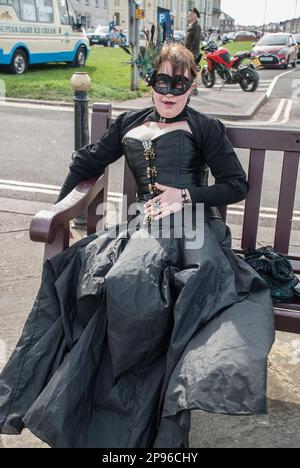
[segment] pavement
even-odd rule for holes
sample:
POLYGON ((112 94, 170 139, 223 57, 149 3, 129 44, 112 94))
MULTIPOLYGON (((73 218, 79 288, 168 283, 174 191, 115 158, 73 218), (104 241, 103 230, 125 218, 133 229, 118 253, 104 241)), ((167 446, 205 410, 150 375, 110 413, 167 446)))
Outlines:
MULTIPOLYGON (((191 96, 191 106, 196 110, 209 116, 221 119, 234 120, 247 120, 253 118, 262 105, 267 101, 267 94, 262 92, 249 93, 243 92, 236 89, 231 91, 228 87, 224 90, 221 88, 210 89, 200 88, 198 90, 198 96, 191 96), (243 93, 243 99, 237 99, 237 90, 239 94, 243 93)), ((115 111, 136 110, 144 108, 152 105, 152 99, 150 95, 132 100, 123 101, 122 104, 113 104, 113 110, 115 111)))
MULTIPOLYGON (((267 89, 263 89, 254 93, 243 92, 238 85, 226 85, 223 87, 219 85, 212 89, 207 89, 203 87, 198 87, 198 96, 191 96, 191 106, 195 109, 210 116, 221 119, 232 120, 247 120, 252 119, 260 108, 265 104, 268 99, 267 94, 267 89)), ((111 102, 114 114, 129 110, 138 110, 153 105, 151 95, 151 93, 140 98, 133 99, 120 102, 111 102)), ((70 111, 73 111, 73 104, 69 103, 52 101, 41 101, 26 99, 6 98, 3 102, 10 103, 27 104, 40 106, 43 105, 49 108, 53 107, 60 108, 69 108, 70 111)), ((105 102, 109 102, 107 99, 105 102)))
MULTIPOLYGON (((190 447, 198 448, 300 448, 300 336, 281 333, 277 333, 276 341, 269 359, 268 386, 268 402, 269 414, 265 416, 242 416, 213 415, 197 411, 192 412, 192 425, 190 447)), ((0 281, 0 370, 4 366, 16 344, 36 296, 40 283, 43 253, 43 245, 31 242, 29 238, 29 225, 34 214, 47 207, 47 203, 5 198, 0 198, 0 235, 1 247, 0 268, 1 272, 0 281)), ((0 436, 0 448, 47 448, 48 446, 32 435, 28 430, 24 430, 20 436, 0 436)), ((84 235, 83 231, 73 230, 74 243, 84 235)), ((266 237, 265 227, 260 229, 258 242, 263 242, 266 237)), ((235 241, 238 242, 239 230, 234 228, 235 241)))

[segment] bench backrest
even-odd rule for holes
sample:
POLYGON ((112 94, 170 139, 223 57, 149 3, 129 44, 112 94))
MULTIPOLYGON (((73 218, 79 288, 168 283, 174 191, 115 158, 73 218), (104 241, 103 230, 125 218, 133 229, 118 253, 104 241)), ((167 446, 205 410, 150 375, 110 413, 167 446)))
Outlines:
MULTIPOLYGON (((282 171, 276 225, 273 245, 278 252, 287 255, 289 250, 298 172, 300 151, 300 132, 287 130, 259 129, 250 128, 228 127, 227 134, 234 148, 250 150, 248 173, 248 178, 250 189, 245 202, 245 209, 243 219, 243 228, 240 252, 248 248, 256 248, 259 219, 266 151, 271 150, 284 152, 283 167, 282 171)), ((96 142, 112 121, 110 105, 94 104, 93 109, 91 142, 96 142)), ((125 161, 124 174, 123 193, 127 195, 127 206, 123 207, 122 220, 127 220, 128 206, 134 202, 136 194, 136 183, 128 166, 125 161)), ((295 261, 294 267, 296 271, 300 271, 300 258, 289 257, 295 261)), ((226 222, 227 212, 227 207, 218 207, 225 222, 226 222)), ((107 168, 105 174, 107 181, 109 168, 107 168)))

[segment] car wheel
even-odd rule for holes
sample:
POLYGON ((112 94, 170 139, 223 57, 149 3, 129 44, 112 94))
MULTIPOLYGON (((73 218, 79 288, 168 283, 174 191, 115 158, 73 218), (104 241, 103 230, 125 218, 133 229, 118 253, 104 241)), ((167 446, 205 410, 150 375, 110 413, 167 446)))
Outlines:
POLYGON ((283 69, 287 70, 290 62, 290 57, 288 57, 287 62, 284 66, 283 64, 283 69))
POLYGON ((296 58, 292 64, 292 67, 295 68, 297 67, 297 60, 296 58))
POLYGON ((19 49, 17 49, 13 55, 10 65, 10 69, 11 73, 16 74, 24 74, 28 69, 28 60, 27 55, 23 50, 19 49))

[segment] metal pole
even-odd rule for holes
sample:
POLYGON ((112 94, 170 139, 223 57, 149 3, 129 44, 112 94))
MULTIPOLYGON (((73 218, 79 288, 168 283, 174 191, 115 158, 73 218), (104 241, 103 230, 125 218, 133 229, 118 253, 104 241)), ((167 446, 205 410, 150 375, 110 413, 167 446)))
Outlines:
POLYGON ((139 88, 138 69, 136 61, 137 61, 139 50, 139 23, 136 18, 136 4, 134 0, 128 0, 129 18, 129 41, 131 49, 132 60, 131 71, 131 90, 134 91, 138 90, 139 88))
POLYGON ((206 28, 206 24, 207 8, 207 1, 209 0, 205 0, 205 4, 204 19, 204 24, 203 29, 205 34, 206 28))
POLYGON ((74 91, 74 112, 75 134, 75 151, 79 149, 88 144, 90 139, 89 136, 88 113, 89 112, 88 105, 89 100, 88 96, 88 92, 91 84, 91 80, 88 74, 84 72, 77 72, 72 75, 71 81, 71 85, 74 91))
MULTIPOLYGON (((140 37, 139 39, 140 23, 140 19, 137 19, 136 17, 135 22, 136 20, 135 35, 135 59, 136 61, 138 60, 139 52, 139 45, 140 37)), ((137 63, 135 63, 134 69, 135 71, 135 90, 138 91, 139 89, 139 75, 137 63)))
POLYGON ((264 34, 265 30, 266 16, 267 8, 268 0, 265 0, 264 16, 263 25, 263 31, 262 31, 264 34))
MULTIPOLYGON (((91 84, 91 80, 88 74, 84 72, 76 72, 71 79, 71 85, 74 91, 74 147, 75 151, 72 156, 73 159, 74 153, 81 148, 89 144, 90 139, 89 130, 89 113, 88 102, 89 104, 88 92, 91 84)), ((86 224, 86 213, 82 213, 81 215, 74 219, 74 227, 84 227, 86 224)))

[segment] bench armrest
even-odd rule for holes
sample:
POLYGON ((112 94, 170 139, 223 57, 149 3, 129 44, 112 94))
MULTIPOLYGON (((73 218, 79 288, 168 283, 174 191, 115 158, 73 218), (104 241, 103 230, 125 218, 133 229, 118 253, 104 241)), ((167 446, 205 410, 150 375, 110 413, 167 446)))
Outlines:
POLYGON ((94 178, 82 181, 62 200, 59 203, 37 213, 31 221, 30 230, 30 238, 32 241, 50 244, 55 241, 58 230, 62 228, 69 233, 69 221, 73 219, 87 209, 101 192, 104 192, 104 174, 99 178, 94 178))

